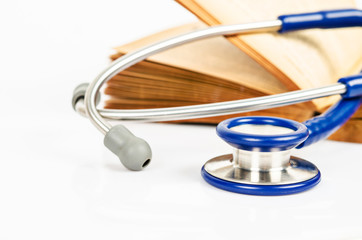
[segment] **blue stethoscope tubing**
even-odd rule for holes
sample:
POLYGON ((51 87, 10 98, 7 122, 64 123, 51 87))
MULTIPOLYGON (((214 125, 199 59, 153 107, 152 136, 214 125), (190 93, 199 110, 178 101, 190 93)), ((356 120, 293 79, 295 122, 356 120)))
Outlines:
MULTIPOLYGON (((306 141, 305 141, 296 148, 301 148, 312 144, 313 143, 326 138, 347 121, 355 112, 360 107, 362 100, 362 72, 361 74, 340 79, 339 82, 345 84, 347 88, 347 92, 342 95, 342 99, 320 116, 318 116, 304 122, 302 123, 306 125, 309 131, 309 136, 306 141)), ((310 13, 291 15, 283 15, 278 17, 282 22, 282 28, 278 31, 282 33, 290 31, 314 28, 321 28, 325 29, 329 28, 358 27, 362 27, 362 11, 354 9, 342 9, 344 10, 322 11, 315 13, 310 13)))
POLYGON ((310 145, 329 136, 344 124, 357 110, 360 106, 362 102, 362 73, 352 76, 342 78, 338 81, 344 84, 347 88, 347 92, 341 95, 342 99, 334 105, 321 115, 308 120, 302 123, 307 127, 309 131, 309 137, 302 143, 295 148, 299 149, 310 145))
MULTIPOLYGON (((104 143, 112 152, 116 154, 124 165, 131 170, 141 170, 148 165, 152 157, 152 152, 147 142, 135 136, 126 128, 122 125, 113 126, 105 119, 118 120, 165 121, 217 116, 284 106, 313 99, 337 94, 341 94, 342 99, 323 114, 302 123, 308 130, 309 136, 296 147, 302 148, 327 137, 347 121, 360 106, 362 99, 362 73, 340 79, 338 83, 332 85, 314 89, 297 91, 275 95, 256 98, 208 104, 160 109, 127 110, 113 109, 98 109, 97 105, 99 97, 99 92, 104 83, 123 70, 139 62, 156 53, 193 41, 221 35, 246 34, 264 32, 277 32, 282 33, 299 30, 317 28, 327 29, 331 28, 362 27, 362 11, 355 9, 342 9, 340 10, 322 11, 310 13, 285 15, 279 16, 277 20, 255 23, 217 26, 188 33, 150 45, 132 53, 127 54, 116 60, 107 68, 97 76, 95 80, 88 85, 78 86, 73 95, 72 105, 76 111, 89 118, 92 123, 105 135, 104 143)), ((316 178, 304 186, 294 186, 296 191, 319 183, 320 174, 316 178)), ((206 181, 212 181, 213 177, 205 177, 206 181)), ((219 180, 214 180, 215 185, 220 184, 219 180)), ((278 192, 284 192, 279 187, 278 192)))
POLYGON ((282 33, 298 30, 302 30, 316 28, 325 29, 334 28, 357 27, 362 27, 362 11, 355 9, 340 9, 336 10, 322 11, 310 13, 294 14, 282 15, 277 18, 282 21, 282 26, 279 32, 282 33))

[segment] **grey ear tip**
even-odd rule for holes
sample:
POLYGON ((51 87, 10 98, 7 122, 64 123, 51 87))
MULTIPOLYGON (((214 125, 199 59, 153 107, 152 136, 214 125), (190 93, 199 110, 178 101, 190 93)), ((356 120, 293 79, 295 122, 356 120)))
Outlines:
POLYGON ((143 169, 149 165, 151 161, 152 157, 152 152, 150 147, 146 141, 140 138, 134 136, 134 138, 129 139, 128 143, 123 148, 117 155, 121 161, 124 166, 131 170, 139 171, 143 169))
POLYGON ((138 171, 143 169, 148 166, 151 161, 152 157, 152 152, 150 147, 148 143, 144 140, 133 135, 128 129, 121 125, 116 125, 111 128, 109 132, 105 136, 104 143, 107 148, 117 155, 124 166, 131 170, 138 171))

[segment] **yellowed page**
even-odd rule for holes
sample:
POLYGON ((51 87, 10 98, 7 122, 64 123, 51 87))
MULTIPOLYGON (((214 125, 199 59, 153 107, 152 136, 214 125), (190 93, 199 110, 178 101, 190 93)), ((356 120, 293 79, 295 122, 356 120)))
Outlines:
MULTIPOLYGON (((155 62, 196 72, 211 76, 218 77, 267 94, 273 94, 287 91, 287 87, 246 54, 222 37, 216 37, 187 44, 171 49, 150 57, 147 59, 155 62)), ((205 27, 202 23, 193 23, 164 31, 116 48, 117 52, 124 53, 133 51, 150 44, 176 35, 205 27)))
MULTIPOLYGON (((340 77, 356 73, 362 68, 362 28, 350 28, 348 29, 308 30, 284 34, 268 33, 230 37, 231 41, 262 65, 279 79, 290 89, 304 89, 321 86, 336 82, 340 77)), ((184 6, 194 13, 201 19, 209 25, 242 23, 277 19, 278 15, 341 8, 355 8, 354 1, 350 0, 275 0, 271 1, 245 0, 177 0, 184 6)), ((320 108, 330 104, 329 100, 316 101, 320 108)))

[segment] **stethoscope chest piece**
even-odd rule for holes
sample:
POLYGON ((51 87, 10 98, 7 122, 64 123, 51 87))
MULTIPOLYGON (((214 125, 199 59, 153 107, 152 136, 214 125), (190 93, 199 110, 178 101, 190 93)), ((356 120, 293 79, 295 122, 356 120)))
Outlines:
POLYGON ((285 119, 272 117, 241 117, 226 120, 220 123, 217 127, 217 134, 225 141, 234 148, 234 153, 216 157, 206 162, 202 169, 202 176, 209 183, 214 186, 225 190, 243 194, 258 195, 284 195, 302 192, 311 188, 319 183, 321 175, 317 167, 313 164, 305 160, 291 156, 291 150, 304 141, 308 136, 308 130, 303 124, 293 121, 285 119))

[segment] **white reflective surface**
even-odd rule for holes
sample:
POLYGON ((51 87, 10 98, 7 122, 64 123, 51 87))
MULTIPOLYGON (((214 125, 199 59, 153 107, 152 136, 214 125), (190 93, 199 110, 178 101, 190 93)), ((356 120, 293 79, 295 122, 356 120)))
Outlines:
POLYGON ((212 127, 145 124, 139 125, 130 124, 130 128, 150 141, 154 152, 153 163, 144 172, 131 172, 126 170, 113 155, 102 146, 101 135, 84 119, 69 114, 66 118, 44 118, 46 129, 39 131, 44 124, 34 122, 31 128, 16 121, 21 138, 10 135, 10 131, 3 126, 1 130, 9 141, 2 153, 2 166, 0 172, 0 182, 2 197, 0 201, 1 223, 4 227, 0 234, 1 238, 20 239, 30 236, 38 236, 38 239, 77 237, 85 237, 89 239, 109 238, 152 239, 177 239, 198 237, 202 238, 217 239, 236 236, 240 234, 229 229, 242 229, 244 237, 253 237, 275 239, 310 239, 311 235, 319 239, 352 239, 357 236, 362 236, 361 219, 362 212, 359 170, 362 166, 361 157, 362 152, 361 145, 330 142, 324 142, 293 154, 309 160, 316 164, 322 172, 322 182, 313 189, 301 194, 279 197, 259 197, 235 194, 217 189, 207 184, 200 175, 200 169, 206 160, 218 155, 229 152, 230 148, 216 137, 215 131, 212 127), (20 150, 15 144, 16 140, 22 146, 20 150))
POLYGON ((217 189, 204 182, 200 174, 201 167, 209 158, 232 152, 231 148, 218 138, 213 127, 157 124, 127 124, 133 132, 149 141, 153 149, 154 157, 150 166, 143 172, 131 172, 126 170, 113 155, 102 144, 102 135, 85 119, 73 112, 70 102, 74 87, 81 82, 92 80, 107 63, 111 47, 152 32, 194 19, 185 10, 168 1, 107 1, 98 2, 82 1, 8 1, 0 8, 3 36, 0 46, 1 77, 3 85, 0 91, 3 112, 0 119, 1 144, 0 161, 0 239, 198 239, 224 239, 229 238, 266 239, 362 239, 362 200, 360 172, 362 165, 362 145, 332 142, 324 142, 293 154, 311 161, 322 171, 322 181, 316 188, 302 194, 280 197, 258 197, 234 194, 217 189), (155 11, 167 5, 167 11, 155 11))

